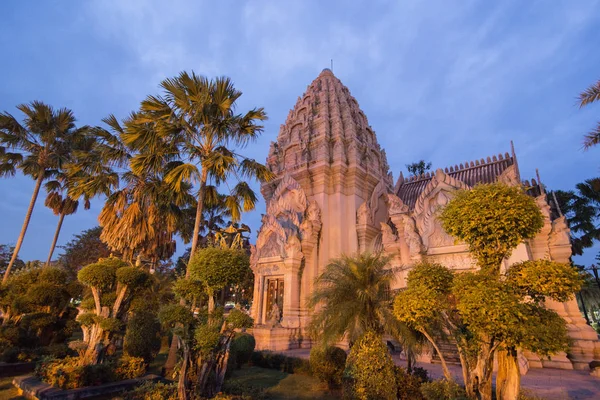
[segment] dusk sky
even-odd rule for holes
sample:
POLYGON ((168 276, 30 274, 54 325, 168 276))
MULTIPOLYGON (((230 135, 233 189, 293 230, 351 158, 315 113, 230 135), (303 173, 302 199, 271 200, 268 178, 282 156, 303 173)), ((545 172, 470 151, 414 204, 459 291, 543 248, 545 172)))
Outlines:
MULTIPOLYGON (((158 82, 186 70, 211 77, 227 75, 243 93, 238 110, 264 106, 269 117, 263 136, 244 153, 264 163, 268 150, 289 110, 315 77, 333 60, 333 72, 350 90, 367 116, 387 156, 395 180, 408 163, 422 159, 432 162, 434 169, 509 151, 513 139, 523 180, 533 178, 538 167, 543 182, 549 189, 572 189, 576 183, 600 175, 600 147, 584 152, 581 139, 600 119, 600 104, 578 109, 576 95, 600 78, 600 1, 365 1, 121 1, 2 1, 1 5, 0 44, 3 51, 0 66, 0 109, 22 118, 15 105, 36 100, 73 110, 80 124, 98 125, 109 113, 123 119, 148 95, 159 93, 158 82)), ((15 244, 35 182, 19 175, 0 180, 0 243, 15 244)), ((41 193, 21 253, 22 260, 46 259, 58 218, 43 205, 45 194, 41 193)), ((95 226, 104 199, 96 199, 91 209, 66 217, 59 243, 64 245, 76 233, 95 226)), ((262 199, 256 211, 243 216, 255 236, 265 205, 262 199)), ((591 262, 598 251, 591 248, 580 262, 591 262)))

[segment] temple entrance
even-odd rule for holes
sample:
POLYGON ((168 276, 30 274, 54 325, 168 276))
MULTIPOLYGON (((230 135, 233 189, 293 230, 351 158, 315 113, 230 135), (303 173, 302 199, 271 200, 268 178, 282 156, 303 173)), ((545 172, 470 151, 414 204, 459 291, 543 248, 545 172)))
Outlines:
POLYGON ((267 304, 266 311, 268 317, 273 309, 273 305, 276 303, 280 311, 281 315, 283 310, 284 282, 284 278, 274 278, 270 279, 267 279, 267 304))

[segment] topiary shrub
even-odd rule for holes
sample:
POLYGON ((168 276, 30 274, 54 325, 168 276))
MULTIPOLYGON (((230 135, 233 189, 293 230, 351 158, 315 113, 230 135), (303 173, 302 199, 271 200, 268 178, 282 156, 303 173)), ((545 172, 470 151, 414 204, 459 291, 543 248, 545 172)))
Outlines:
POLYGON ((256 343, 255 339, 251 334, 245 333, 238 333, 234 338, 231 344, 231 353, 230 357, 234 356, 235 363, 237 368, 240 369, 242 365, 246 364, 250 361, 255 348, 256 343))
POLYGON ((139 377, 143 375, 146 371, 147 364, 144 359, 140 357, 135 357, 125 356, 117 361, 116 365, 111 366, 114 370, 117 379, 122 380, 131 379, 139 377))
POLYGON ((342 383, 343 374, 345 367, 347 356, 345 351, 338 347, 333 346, 329 346, 324 349, 320 347, 315 347, 311 349, 309 361, 312 374, 323 383, 327 383, 329 388, 333 388, 340 387, 342 383))
POLYGON ((147 381, 133 390, 126 393, 123 400, 178 400, 177 385, 171 383, 153 382, 147 381))
POLYGON ((124 340, 123 349, 126 355, 134 357, 140 357, 144 359, 146 363, 150 363, 157 355, 161 344, 161 326, 156 316, 152 313, 145 311, 137 311, 128 319, 124 340))
POLYGON ((427 375, 427 371, 421 368, 416 368, 410 372, 401 367, 395 367, 395 373, 397 389, 397 399, 402 400, 423 400, 424 398, 421 392, 421 385, 426 382, 428 382, 427 375))
POLYGON ((421 394, 425 400, 469 400, 463 387, 454 382, 443 380, 435 380, 437 381, 428 382, 421 384, 421 394))
POLYGON ((394 364, 381 337, 370 330, 364 334, 352 347, 346 363, 346 369, 344 373, 344 396, 351 398, 356 398, 362 400, 378 399, 387 400, 396 399, 397 390, 395 376, 394 364))
POLYGON ((273 369, 292 374, 301 374, 310 375, 310 365, 309 361, 298 357, 288 357, 282 354, 275 353, 268 351, 256 351, 252 353, 251 361, 251 365, 263 368, 273 369))

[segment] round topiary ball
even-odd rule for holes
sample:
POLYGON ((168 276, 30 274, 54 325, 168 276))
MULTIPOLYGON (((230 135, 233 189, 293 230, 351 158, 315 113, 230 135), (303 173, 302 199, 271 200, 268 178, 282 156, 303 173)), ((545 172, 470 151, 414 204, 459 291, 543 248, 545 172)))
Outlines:
POLYGON ((238 333, 235 337, 231 344, 231 351, 235 356, 236 363, 238 370, 243 365, 248 363, 250 360, 254 351, 256 343, 255 338, 251 334, 245 333, 238 333))

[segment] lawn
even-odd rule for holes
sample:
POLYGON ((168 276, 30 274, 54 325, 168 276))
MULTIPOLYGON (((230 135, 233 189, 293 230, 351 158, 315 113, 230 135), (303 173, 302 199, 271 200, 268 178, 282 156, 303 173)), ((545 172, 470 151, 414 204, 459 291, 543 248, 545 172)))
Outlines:
POLYGON ((334 399, 341 398, 340 393, 328 391, 326 387, 313 377, 297 374, 290 374, 275 370, 256 367, 244 367, 240 370, 236 370, 226 382, 226 387, 236 387, 260 389, 264 389, 266 394, 269 399, 278 400, 289 399, 293 400, 310 399, 334 399))

